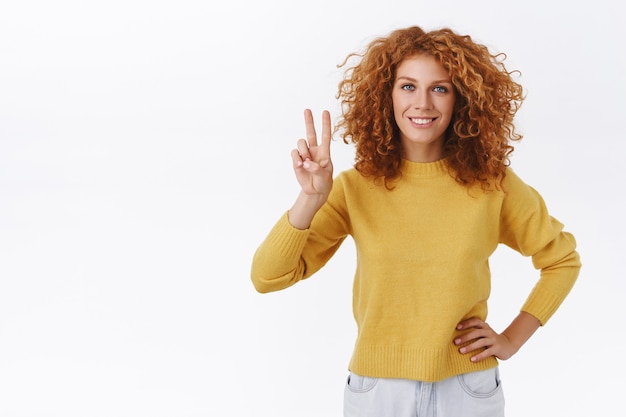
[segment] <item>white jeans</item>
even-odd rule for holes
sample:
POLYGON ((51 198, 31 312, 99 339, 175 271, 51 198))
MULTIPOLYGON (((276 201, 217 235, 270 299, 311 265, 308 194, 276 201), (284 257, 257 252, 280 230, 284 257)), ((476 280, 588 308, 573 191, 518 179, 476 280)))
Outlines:
POLYGON ((456 376, 433 383, 400 379, 375 378, 365 377, 351 373, 346 384, 344 396, 344 417, 504 417, 504 398, 498 368, 488 370, 473 372, 456 376))

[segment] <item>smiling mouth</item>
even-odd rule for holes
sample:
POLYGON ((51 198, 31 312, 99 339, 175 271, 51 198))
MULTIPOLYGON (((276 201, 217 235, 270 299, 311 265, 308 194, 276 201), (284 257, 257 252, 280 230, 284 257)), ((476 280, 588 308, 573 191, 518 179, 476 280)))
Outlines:
POLYGON ((437 118, 409 118, 414 124, 421 125, 425 125, 429 124, 435 120, 437 118))

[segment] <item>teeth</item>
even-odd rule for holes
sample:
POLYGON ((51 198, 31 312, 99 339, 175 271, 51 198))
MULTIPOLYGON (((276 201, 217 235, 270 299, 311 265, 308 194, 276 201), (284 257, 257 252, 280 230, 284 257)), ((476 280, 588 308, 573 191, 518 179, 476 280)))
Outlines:
POLYGON ((422 125, 427 124, 433 121, 433 119, 431 118, 426 119, 422 118, 412 118, 411 121, 417 124, 418 124, 422 125))

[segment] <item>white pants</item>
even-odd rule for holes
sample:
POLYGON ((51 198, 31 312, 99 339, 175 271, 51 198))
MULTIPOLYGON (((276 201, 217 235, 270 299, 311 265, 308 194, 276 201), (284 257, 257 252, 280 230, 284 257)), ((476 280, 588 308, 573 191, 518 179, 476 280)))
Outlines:
POLYGON ((504 417, 504 398, 498 368, 488 370, 473 372, 456 376, 435 383, 398 379, 376 378, 365 377, 351 373, 346 384, 344 396, 344 417, 504 417))

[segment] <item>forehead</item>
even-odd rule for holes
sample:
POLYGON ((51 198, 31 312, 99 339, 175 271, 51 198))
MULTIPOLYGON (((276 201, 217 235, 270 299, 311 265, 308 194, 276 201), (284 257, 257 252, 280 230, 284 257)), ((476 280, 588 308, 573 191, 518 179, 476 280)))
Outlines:
POLYGON ((402 61, 401 61, 396 70, 396 78, 405 77, 421 80, 438 79, 436 80, 451 79, 447 71, 443 66, 434 56, 428 55, 417 55, 406 58, 402 61))

